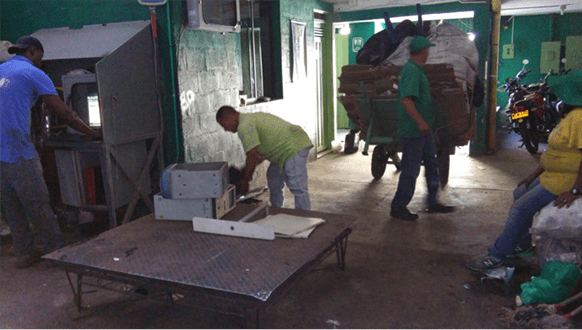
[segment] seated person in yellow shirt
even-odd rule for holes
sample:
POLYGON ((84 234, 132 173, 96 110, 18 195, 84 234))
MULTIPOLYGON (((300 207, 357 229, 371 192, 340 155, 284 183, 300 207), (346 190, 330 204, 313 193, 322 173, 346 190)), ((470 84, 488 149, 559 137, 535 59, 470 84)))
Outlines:
POLYGON ((569 206, 582 195, 582 70, 573 70, 569 74, 561 76, 550 76, 547 80, 549 88, 563 103, 560 112, 565 115, 549 136, 547 148, 541 156, 541 163, 535 171, 519 183, 517 188, 514 192, 514 198, 504 230, 498 238, 493 246, 488 249, 488 254, 469 261, 466 265, 472 270, 481 271, 498 267, 502 265, 505 258, 517 256, 521 253, 531 248, 531 236, 528 231, 532 225, 534 215, 545 206, 552 202, 558 207, 569 206))
POLYGON ((311 203, 308 189, 307 158, 310 150, 313 146, 309 137, 303 129, 269 113, 241 113, 229 106, 221 106, 216 115, 216 120, 226 131, 237 133, 243 145, 246 157, 240 194, 248 191, 250 181, 257 166, 265 159, 271 162, 267 172, 267 177, 270 194, 271 206, 282 207, 284 203, 284 188, 286 184, 295 197, 295 209, 311 210, 311 203))

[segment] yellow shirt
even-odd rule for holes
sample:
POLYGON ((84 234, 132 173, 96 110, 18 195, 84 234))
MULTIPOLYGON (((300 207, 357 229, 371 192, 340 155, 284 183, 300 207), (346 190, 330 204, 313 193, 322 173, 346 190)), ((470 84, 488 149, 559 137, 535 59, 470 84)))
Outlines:
POLYGON ((545 171, 541 174, 540 179, 542 186, 552 193, 558 195, 571 190, 575 182, 582 157, 580 150, 582 147, 582 108, 576 108, 566 115, 554 129, 549 136, 547 150, 541 155, 541 164, 545 171))

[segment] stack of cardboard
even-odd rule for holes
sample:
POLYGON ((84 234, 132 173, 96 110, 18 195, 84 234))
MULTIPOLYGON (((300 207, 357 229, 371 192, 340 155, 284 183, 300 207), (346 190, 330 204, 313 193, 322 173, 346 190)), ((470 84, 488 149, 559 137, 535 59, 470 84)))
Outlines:
MULTIPOLYGON (((435 127, 442 141, 454 146, 466 145, 474 136, 474 108, 469 105, 466 94, 457 81, 452 65, 446 64, 428 64, 423 66, 428 77, 433 97, 434 110, 437 117, 435 127)), ((358 106, 358 98, 368 97, 374 99, 393 99, 398 97, 398 76, 402 67, 396 66, 374 67, 370 65, 349 65, 342 67, 342 73, 339 78, 340 84, 338 92, 345 94, 338 98, 346 110, 349 118, 360 131, 360 138, 365 140, 368 123, 358 106)))

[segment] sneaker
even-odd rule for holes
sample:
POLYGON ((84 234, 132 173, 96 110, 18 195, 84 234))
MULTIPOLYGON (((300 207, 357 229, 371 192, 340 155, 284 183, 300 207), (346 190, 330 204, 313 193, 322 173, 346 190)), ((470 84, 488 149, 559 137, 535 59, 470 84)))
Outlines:
POLYGON ((405 208, 401 209, 391 210, 390 215, 391 217, 401 219, 401 220, 412 221, 418 219, 418 215, 416 214, 411 213, 407 208, 405 208))
POLYGON ((466 263, 467 268, 476 271, 483 271, 492 269, 497 268, 503 265, 504 260, 495 257, 490 255, 485 255, 474 259, 466 263))
POLYGON ((522 249, 522 248, 518 246, 514 251, 514 253, 507 255, 506 258, 521 258, 530 257, 534 256, 535 253, 534 246, 530 246, 530 247, 526 249, 522 249))
POLYGON ((37 253, 33 252, 30 252, 18 257, 14 265, 14 267, 18 269, 27 268, 33 266, 33 265, 42 261, 41 255, 37 253))
POLYGON ((450 206, 444 205, 440 203, 438 203, 433 206, 427 208, 426 211, 428 213, 450 213, 454 211, 455 210, 454 206, 450 206))

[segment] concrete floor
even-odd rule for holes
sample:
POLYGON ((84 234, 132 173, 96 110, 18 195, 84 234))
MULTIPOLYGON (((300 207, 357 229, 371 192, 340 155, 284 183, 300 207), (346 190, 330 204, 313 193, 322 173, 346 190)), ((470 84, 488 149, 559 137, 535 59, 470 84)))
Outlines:
MULTIPOLYGON (((371 158, 360 153, 349 155, 331 153, 309 164, 310 188, 314 210, 332 213, 352 214, 359 217, 349 238, 345 272, 337 269, 335 256, 331 256, 290 290, 288 294, 263 315, 261 327, 274 328, 502 328, 508 325, 499 317, 503 307, 513 307, 515 297, 520 291, 519 285, 537 273, 535 260, 522 261, 509 285, 497 280, 479 281, 482 277, 465 269, 463 262, 483 252, 502 230, 511 201, 512 190, 520 180, 537 166, 538 160, 522 148, 517 148, 517 136, 500 133, 500 148, 493 156, 471 157, 460 154, 452 156, 449 185, 440 193, 442 202, 457 206, 456 212, 444 215, 422 213, 426 187, 421 173, 416 194, 409 208, 421 216, 415 223, 389 218, 389 204, 395 192, 398 176, 391 164, 382 179, 374 181, 370 172, 371 158)), ((112 293, 100 291, 83 298, 90 307, 79 313, 72 303, 72 294, 64 272, 43 262, 28 269, 13 269, 14 258, 5 254, 9 244, 4 237, 0 265, 0 328, 236 328, 244 326, 238 318, 184 307, 141 300, 137 301, 112 293)))

